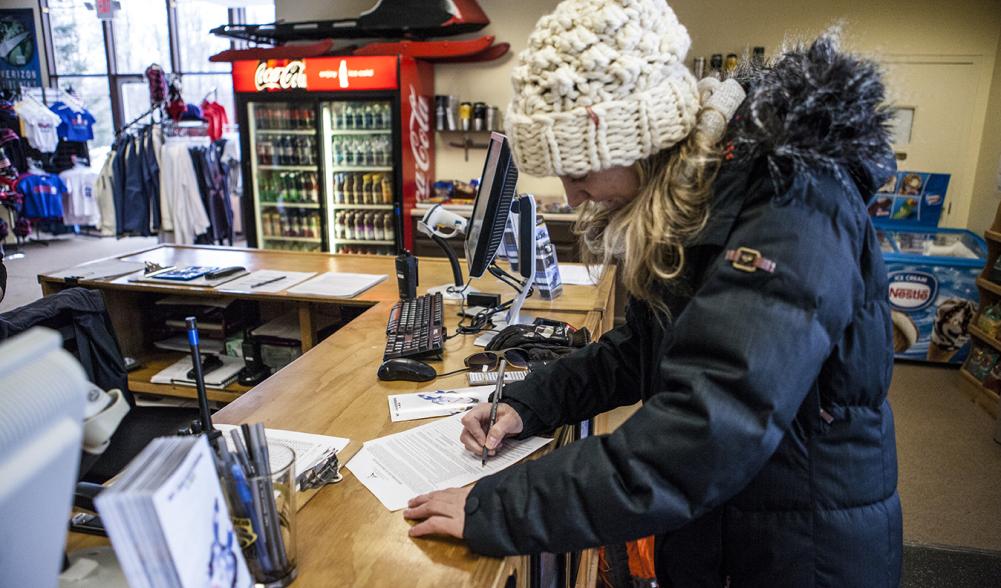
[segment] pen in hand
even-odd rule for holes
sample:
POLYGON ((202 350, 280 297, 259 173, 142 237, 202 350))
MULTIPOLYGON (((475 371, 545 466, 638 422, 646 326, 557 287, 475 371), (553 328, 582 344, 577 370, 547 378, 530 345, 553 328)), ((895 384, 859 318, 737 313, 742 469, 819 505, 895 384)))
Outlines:
MULTIPOLYGON (((496 423, 498 405, 501 398, 504 384, 504 374, 506 366, 506 360, 501 359, 499 363, 497 381, 490 412, 489 425, 487 429, 487 434, 491 430, 496 423)), ((485 467, 488 454, 488 448, 485 441, 482 451, 481 466, 485 467)))

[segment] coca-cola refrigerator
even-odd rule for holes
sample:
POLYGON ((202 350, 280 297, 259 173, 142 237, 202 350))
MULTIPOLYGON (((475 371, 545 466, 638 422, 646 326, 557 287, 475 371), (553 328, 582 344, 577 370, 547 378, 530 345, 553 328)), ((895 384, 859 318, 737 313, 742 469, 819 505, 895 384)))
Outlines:
POLYGON ((394 254, 403 248, 412 249, 411 223, 405 221, 416 202, 429 198, 435 170, 431 124, 433 97, 433 69, 431 64, 400 56, 365 56, 234 62, 232 72, 243 156, 244 192, 242 212, 249 246, 267 249, 353 253, 394 254))

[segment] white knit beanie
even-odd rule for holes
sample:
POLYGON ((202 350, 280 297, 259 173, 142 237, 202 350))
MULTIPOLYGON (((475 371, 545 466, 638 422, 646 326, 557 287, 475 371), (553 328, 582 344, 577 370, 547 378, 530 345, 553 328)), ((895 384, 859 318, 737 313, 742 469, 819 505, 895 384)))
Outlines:
POLYGON ((700 105, 696 81, 684 63, 690 44, 689 35, 665 0, 565 0, 538 22, 512 73, 514 96, 504 120, 520 172, 538 176, 576 176, 613 167, 627 166, 675 144, 687 137, 695 125, 700 105))

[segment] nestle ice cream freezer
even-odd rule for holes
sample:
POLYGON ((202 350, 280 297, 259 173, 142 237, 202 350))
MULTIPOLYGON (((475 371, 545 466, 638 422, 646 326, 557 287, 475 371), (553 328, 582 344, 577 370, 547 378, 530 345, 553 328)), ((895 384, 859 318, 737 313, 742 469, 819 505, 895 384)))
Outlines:
POLYGON ((889 297, 893 321, 895 356, 899 359, 927 362, 962 364, 970 348, 968 328, 976 312, 979 299, 976 281, 986 262, 987 247, 983 239, 969 230, 937 228, 944 204, 950 175, 903 171, 896 174, 870 201, 869 210, 878 231, 889 280, 889 297))

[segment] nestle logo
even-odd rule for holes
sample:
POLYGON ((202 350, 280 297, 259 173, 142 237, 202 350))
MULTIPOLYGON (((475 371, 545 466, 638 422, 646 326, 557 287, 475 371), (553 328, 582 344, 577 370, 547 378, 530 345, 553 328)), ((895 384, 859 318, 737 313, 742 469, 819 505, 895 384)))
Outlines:
POLYGON ((260 63, 255 73, 255 88, 259 91, 277 89, 285 90, 290 89, 306 89, 307 85, 306 68, 304 61, 294 60, 283 66, 270 67, 264 62, 260 63))
POLYGON ((923 309, 931 305, 936 299, 938 287, 937 281, 933 275, 916 272, 897 272, 889 276, 889 300, 892 307, 902 311, 914 311, 923 309))

